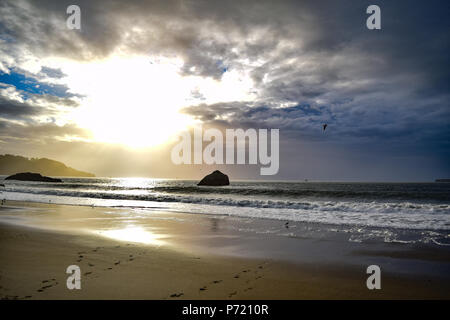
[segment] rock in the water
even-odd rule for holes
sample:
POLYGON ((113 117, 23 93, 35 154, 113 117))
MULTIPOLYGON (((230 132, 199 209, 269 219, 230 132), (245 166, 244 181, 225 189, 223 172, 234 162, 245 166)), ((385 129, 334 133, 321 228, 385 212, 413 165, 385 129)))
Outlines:
POLYGON ((222 186, 229 185, 229 179, 227 175, 222 173, 218 169, 210 174, 204 177, 197 185, 202 186, 222 186))
POLYGON ((42 175, 38 173, 33 173, 28 172, 24 173, 19 173, 6 177, 5 180, 11 180, 30 181, 51 182, 62 182, 62 180, 60 179, 43 176, 42 175))

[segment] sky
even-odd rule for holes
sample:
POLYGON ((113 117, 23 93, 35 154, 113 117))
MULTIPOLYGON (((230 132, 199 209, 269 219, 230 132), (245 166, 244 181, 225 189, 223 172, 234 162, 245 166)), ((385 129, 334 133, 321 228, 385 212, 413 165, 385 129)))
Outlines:
POLYGON ((5 0, 0 2, 0 153, 56 159, 77 169, 92 172, 98 176, 135 176, 198 179, 216 168, 228 174, 231 179, 253 179, 345 181, 432 181, 437 178, 450 178, 450 121, 449 1, 348 1, 170 1, 40 1, 5 0), (180 132, 196 127, 224 129, 230 128, 280 129, 280 161, 278 175, 260 177, 259 165, 173 165, 170 154, 180 132), (366 7, 375 3, 381 8, 381 30, 368 30, 366 7), (81 8, 81 30, 68 30, 66 8, 75 3, 81 8), (326 131, 321 128, 324 123, 328 124, 326 131))

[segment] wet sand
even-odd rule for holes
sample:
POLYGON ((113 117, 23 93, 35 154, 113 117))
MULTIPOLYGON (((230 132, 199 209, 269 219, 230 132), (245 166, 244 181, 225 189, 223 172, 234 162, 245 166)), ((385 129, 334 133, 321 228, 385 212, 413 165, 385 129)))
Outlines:
MULTIPOLYGON (((426 274, 391 272, 382 272, 382 290, 368 290, 366 286, 366 260, 399 255, 401 260, 413 259, 437 264, 448 263, 447 251, 401 250, 385 251, 365 245, 354 245, 360 249, 351 251, 362 263, 346 263, 344 257, 340 260, 327 260, 318 255, 311 259, 316 248, 329 247, 329 243, 307 239, 286 239, 266 234, 260 236, 219 225, 246 223, 221 217, 216 221, 202 215, 182 214, 170 212, 155 212, 150 219, 147 212, 134 212, 131 218, 127 208, 98 208, 13 202, 9 201, 0 210, 0 299, 7 299, 366 299, 446 299, 450 298, 449 279, 432 273, 426 274), (66 285, 67 276, 66 269, 69 265, 78 265, 81 270, 81 290, 69 290, 66 285), (269 247, 263 255, 253 255, 254 251, 264 252, 265 243, 270 243, 288 256, 293 255, 295 259, 288 259, 272 254, 269 247), (263 243, 259 248, 254 243, 263 243), (414 252, 408 254, 398 252, 414 252)), ((342 248, 348 245, 343 242, 334 245, 342 248)))

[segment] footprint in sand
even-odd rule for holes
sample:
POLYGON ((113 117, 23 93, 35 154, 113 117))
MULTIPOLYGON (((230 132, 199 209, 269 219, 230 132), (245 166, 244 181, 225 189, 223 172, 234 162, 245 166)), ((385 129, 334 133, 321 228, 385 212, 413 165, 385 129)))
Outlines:
POLYGON ((41 287, 41 288, 36 291, 38 292, 42 292, 47 289, 52 287, 58 285, 58 283, 55 278, 50 279, 44 280, 40 283, 50 283, 47 285, 45 285, 41 287))
POLYGON ((120 261, 118 261, 113 264, 117 265, 120 264, 120 261))
POLYGON ((208 288, 205 286, 199 289, 200 291, 204 291, 208 288))
POLYGON ((221 280, 215 280, 211 283, 217 284, 223 281, 221 280))
POLYGON ((185 294, 183 293, 173 293, 175 294, 171 294, 170 297, 180 297, 185 294))
POLYGON ((251 287, 244 289, 244 292, 254 289, 251 287))
POLYGON ((233 277, 236 278, 236 279, 240 277, 238 274, 233 277))
POLYGON ((230 293, 228 297, 230 298, 238 293, 235 291, 231 293, 230 293))
POLYGON ((96 266, 94 264, 88 263, 88 266, 91 267, 96 266))
POLYGON ((92 272, 85 272, 84 275, 86 276, 90 274, 92 274, 92 272))

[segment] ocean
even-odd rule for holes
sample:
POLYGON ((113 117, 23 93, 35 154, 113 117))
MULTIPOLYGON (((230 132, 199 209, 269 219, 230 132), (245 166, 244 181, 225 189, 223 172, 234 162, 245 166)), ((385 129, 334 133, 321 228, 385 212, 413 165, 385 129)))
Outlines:
POLYGON ((153 210, 176 211, 195 214, 221 215, 254 219, 271 219, 290 226, 305 225, 352 233, 351 241, 381 239, 386 242, 414 242, 431 243, 444 246, 450 245, 450 183, 355 183, 321 182, 277 182, 233 181, 232 185, 223 187, 200 187, 196 185, 197 181, 141 178, 63 178, 63 183, 47 183, 4 180, 5 187, 0 189, 2 199, 62 204, 115 207, 122 207, 134 209, 145 208, 150 215, 153 210))

